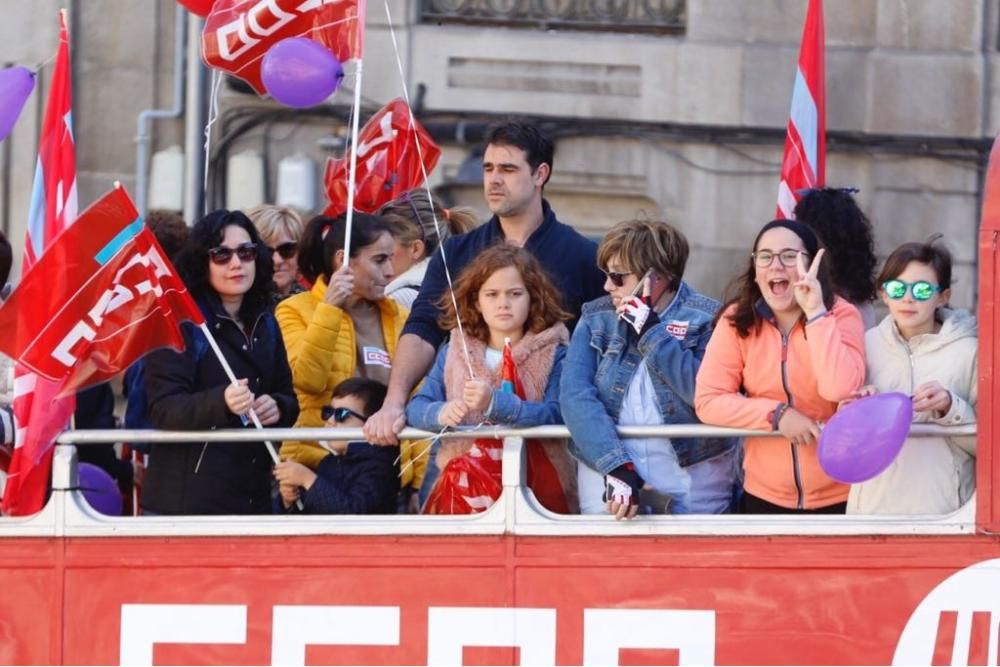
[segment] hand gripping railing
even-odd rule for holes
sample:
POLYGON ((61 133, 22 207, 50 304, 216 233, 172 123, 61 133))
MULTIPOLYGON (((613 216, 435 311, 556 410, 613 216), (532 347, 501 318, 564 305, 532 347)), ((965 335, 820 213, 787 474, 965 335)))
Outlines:
MULTIPOLYGON (((966 533, 975 531, 974 499, 953 514, 942 516, 825 516, 701 515, 644 517, 623 523, 603 515, 555 515, 541 506, 526 485, 525 439, 569 438, 569 430, 562 425, 519 429, 494 426, 450 431, 440 435, 407 427, 399 437, 429 443, 431 438, 484 437, 503 439, 503 493, 499 501, 484 513, 470 516, 332 515, 133 517, 108 517, 92 510, 79 490, 75 445, 110 443, 249 442, 293 440, 365 440, 361 429, 296 428, 195 431, 114 430, 67 431, 60 435, 53 465, 53 494, 43 511, 33 517, 0 519, 0 535, 63 535, 86 536, 121 535, 293 535, 297 534, 414 535, 452 534, 611 535, 894 534, 966 533)), ((617 428, 621 437, 737 437, 775 434, 771 432, 693 425, 625 426, 617 428)), ((910 437, 974 437, 976 426, 945 427, 917 423, 911 428, 910 437)))

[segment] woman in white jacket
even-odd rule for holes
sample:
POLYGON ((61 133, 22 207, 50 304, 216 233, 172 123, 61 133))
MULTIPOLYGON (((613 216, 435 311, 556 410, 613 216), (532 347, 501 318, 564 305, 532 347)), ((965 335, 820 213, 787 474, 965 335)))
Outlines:
MULTIPOLYGON (((858 395, 869 395, 879 392, 901 392, 913 396, 914 421, 952 426, 976 422, 977 333, 975 317, 967 312, 945 308, 950 298, 951 256, 945 248, 935 244, 940 234, 923 243, 905 243, 890 255, 878 279, 881 298, 889 308, 889 315, 865 336, 868 384, 858 395)), ((975 487, 975 439, 971 437, 909 438, 892 464, 879 476, 851 487, 847 510, 848 514, 943 514, 953 512, 970 499, 975 487)))
POLYGON ((477 225, 478 221, 474 209, 462 207, 449 209, 430 197, 425 189, 414 189, 404 193, 381 208, 378 213, 389 223, 395 246, 391 260, 396 278, 385 288, 385 295, 410 311, 422 284, 431 257, 445 239, 469 231, 477 225))

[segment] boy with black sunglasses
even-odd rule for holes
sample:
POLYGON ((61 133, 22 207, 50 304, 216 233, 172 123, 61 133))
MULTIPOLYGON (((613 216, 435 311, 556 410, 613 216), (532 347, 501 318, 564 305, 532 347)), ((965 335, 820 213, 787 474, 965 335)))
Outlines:
MULTIPOLYGON (((294 512, 296 500, 302 499, 306 514, 392 514, 396 512, 396 500, 400 485, 397 464, 399 447, 376 447, 362 441, 324 441, 320 444, 334 455, 323 458, 315 470, 294 461, 284 461, 275 467, 274 476, 279 484, 281 511, 294 512)), ((327 428, 361 428, 371 414, 381 408, 387 389, 383 383, 363 378, 350 378, 335 386, 330 403, 321 410, 327 428)))

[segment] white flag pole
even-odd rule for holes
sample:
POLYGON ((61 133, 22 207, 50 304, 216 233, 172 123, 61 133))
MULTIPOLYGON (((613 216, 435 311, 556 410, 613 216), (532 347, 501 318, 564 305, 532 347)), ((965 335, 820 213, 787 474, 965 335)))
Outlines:
MULTIPOLYGON (((354 95, 352 125, 351 132, 348 195, 346 217, 346 225, 344 247, 344 266, 349 266, 356 182, 357 152, 357 143, 358 139, 363 68, 363 46, 358 48, 354 95)), ((359 45, 363 45, 364 22, 366 17, 366 0, 360 0, 358 24, 359 37, 358 41, 359 45)))

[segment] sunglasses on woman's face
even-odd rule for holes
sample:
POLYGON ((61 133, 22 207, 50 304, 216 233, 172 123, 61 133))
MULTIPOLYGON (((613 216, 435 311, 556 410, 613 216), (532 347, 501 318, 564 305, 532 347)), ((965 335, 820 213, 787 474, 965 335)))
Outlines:
POLYGON ((225 265, 229 263, 234 253, 235 253, 239 260, 244 263, 253 262, 257 256, 257 245, 254 243, 242 243, 236 249, 221 245, 208 250, 208 254, 211 261, 216 264, 221 265, 225 265))
POLYGON ((893 300, 903 299, 909 290, 916 301, 926 301, 932 298, 936 293, 941 291, 940 286, 924 281, 918 281, 910 283, 896 279, 883 282, 882 288, 886 295, 893 300))
POLYGON ((633 274, 630 272, 605 272, 607 277, 615 287, 622 287, 624 283, 628 276, 633 274))
POLYGON ((345 407, 339 407, 335 408, 328 405, 321 408, 321 417, 324 421, 328 421, 332 416, 336 423, 340 424, 346 421, 351 417, 358 419, 363 422, 367 422, 367 418, 345 407))
POLYGON ((296 254, 298 250, 298 243, 294 241, 288 241, 269 248, 272 253, 277 253, 282 258, 286 260, 293 258, 296 254))

